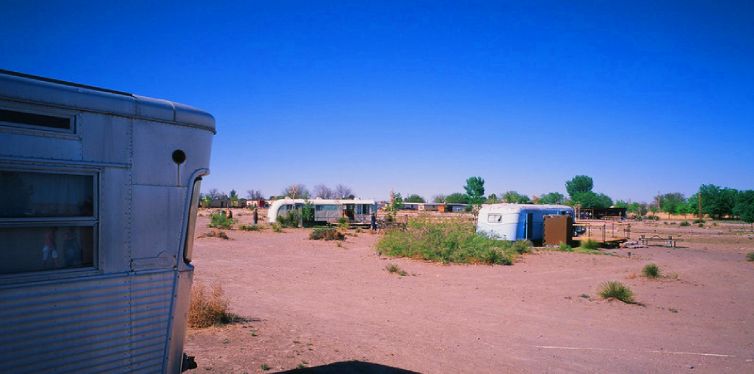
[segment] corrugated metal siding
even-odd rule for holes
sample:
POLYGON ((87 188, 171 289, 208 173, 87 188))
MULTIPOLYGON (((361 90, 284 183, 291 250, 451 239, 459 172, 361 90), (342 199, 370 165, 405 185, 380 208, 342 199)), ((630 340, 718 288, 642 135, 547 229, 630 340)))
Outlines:
POLYGON ((176 273, 171 271, 138 275, 106 276, 91 277, 72 281, 49 282, 44 284, 14 287, 6 286, 0 289, 0 364, 3 372, 22 373, 54 372, 59 373, 73 372, 78 373, 161 372, 163 368, 173 290, 176 273))

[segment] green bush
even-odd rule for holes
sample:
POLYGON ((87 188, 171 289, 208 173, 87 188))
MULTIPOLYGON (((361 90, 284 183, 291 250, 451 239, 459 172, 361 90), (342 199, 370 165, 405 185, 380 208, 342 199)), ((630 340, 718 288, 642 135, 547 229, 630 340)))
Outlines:
POLYGON ((533 245, 531 241, 527 240, 520 240, 513 243, 512 248, 514 250, 519 254, 529 253, 530 252, 533 245))
POLYGON ((654 263, 650 263, 650 264, 645 265, 643 269, 642 268, 642 273, 645 277, 650 278, 658 278, 660 275, 660 271, 659 267, 655 264, 654 263))
POLYGON ((596 241, 589 239, 588 239, 581 242, 580 245, 581 248, 589 250, 595 250, 599 249, 599 243, 596 241))
POLYGON ((297 210, 290 210, 284 214, 278 215, 276 219, 277 223, 282 227, 286 227, 293 228, 299 227, 299 224, 301 220, 301 213, 297 210))
POLYGON ((301 213, 301 220, 304 227, 310 227, 314 225, 315 219, 315 211, 314 207, 312 203, 307 200, 302 208, 301 213))
POLYGON ((683 227, 690 226, 690 223, 687 221, 686 220, 682 221, 679 225, 680 226, 685 226, 683 227))
POLYGON ((345 240, 345 235, 339 231, 335 228, 325 227, 318 227, 313 229, 309 236, 309 239, 314 240, 345 240))
POLYGON ((754 252, 750 252, 746 254, 747 261, 754 261, 754 252))
POLYGON ((221 211, 222 212, 213 213, 211 216, 211 221, 209 227, 213 228, 226 229, 230 229, 235 222, 232 218, 228 218, 225 212, 221 211))
POLYGON ((347 230, 349 229, 350 225, 348 218, 344 217, 340 217, 338 220, 338 227, 342 229, 347 230))
POLYGON ((276 222, 276 223, 271 224, 271 229, 272 227, 273 232, 279 233, 283 232, 282 227, 282 225, 276 222))
POLYGON ((475 226, 473 222, 462 220, 451 220, 440 222, 435 222, 425 217, 421 217, 410 220, 404 229, 392 229, 387 231, 376 245, 378 253, 389 256, 413 258, 446 263, 478 263, 511 265, 517 256, 530 250, 531 243, 527 241, 514 242, 498 240, 475 232, 475 226))
POLYGON ((602 284, 599 294, 603 299, 608 299, 613 298, 629 304, 635 303, 633 297, 633 293, 628 287, 617 281, 609 281, 602 284))
POLYGON ((242 225, 238 228, 244 231, 260 231, 261 229, 261 227, 257 225, 242 225))
POLYGON ((569 245, 565 243, 560 243, 558 249, 558 250, 563 251, 569 252, 573 252, 573 248, 569 245))

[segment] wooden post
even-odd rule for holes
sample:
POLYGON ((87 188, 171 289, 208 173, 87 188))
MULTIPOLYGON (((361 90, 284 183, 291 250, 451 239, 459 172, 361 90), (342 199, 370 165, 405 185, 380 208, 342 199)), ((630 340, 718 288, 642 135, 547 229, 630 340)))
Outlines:
POLYGON ((702 202, 701 193, 699 192, 697 193, 698 199, 698 210, 699 218, 700 222, 703 218, 702 207, 702 202))

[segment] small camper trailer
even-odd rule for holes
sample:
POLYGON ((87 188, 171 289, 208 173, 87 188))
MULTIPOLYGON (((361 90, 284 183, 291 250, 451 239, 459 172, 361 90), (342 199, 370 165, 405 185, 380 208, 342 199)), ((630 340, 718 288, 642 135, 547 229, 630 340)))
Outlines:
POLYGON ((573 208, 562 205, 504 204, 484 204, 478 213, 477 232, 482 233, 503 240, 530 240, 534 242, 542 242, 544 238, 544 228, 545 216, 552 215, 563 215, 574 216, 573 208))
POLYGON ((290 211, 303 209, 305 204, 310 203, 314 209, 314 221, 322 223, 336 223, 340 218, 345 217, 351 223, 366 224, 370 222, 371 214, 377 212, 375 200, 347 199, 349 200, 317 199, 308 200, 302 199, 280 199, 271 203, 268 213, 268 220, 271 224, 277 222, 278 217, 284 216, 290 211))
POLYGON ((211 143, 216 124, 211 114, 177 103, 112 90, 0 70, 0 362, 4 373, 180 373, 193 272, 191 257, 201 178, 208 173, 211 143))

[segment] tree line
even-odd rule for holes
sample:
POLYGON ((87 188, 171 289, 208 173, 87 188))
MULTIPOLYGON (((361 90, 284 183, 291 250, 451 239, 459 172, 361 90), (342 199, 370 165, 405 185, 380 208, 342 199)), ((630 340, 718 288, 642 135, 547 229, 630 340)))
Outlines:
MULTIPOLYGON (((718 219, 725 218, 740 219, 748 223, 754 223, 754 190, 740 190, 708 184, 701 185, 697 193, 687 197, 683 193, 675 192, 657 195, 652 202, 615 201, 606 194, 593 191, 594 181, 590 176, 578 175, 564 183, 568 197, 558 192, 552 192, 530 196, 514 191, 507 191, 499 194, 493 193, 485 195, 484 179, 477 176, 468 178, 463 188, 465 192, 457 192, 446 195, 440 194, 433 197, 432 203, 452 203, 478 205, 484 203, 557 204, 599 209, 612 207, 626 208, 627 212, 643 217, 650 212, 655 213, 660 212, 683 215, 691 214, 699 215, 700 199, 702 214, 718 219)), ((419 194, 409 194, 403 199, 399 193, 393 195, 401 202, 423 203, 427 201, 419 194)))
MULTIPOLYGON (((269 196, 270 200, 286 198, 301 199, 319 198, 326 199, 353 199, 354 195, 353 190, 348 186, 341 184, 337 184, 333 189, 323 184, 315 185, 311 192, 305 185, 297 183, 286 186, 279 195, 273 195, 269 196)), ((241 198, 235 189, 231 190, 229 194, 214 188, 200 195, 203 205, 208 206, 214 200, 228 200, 231 206, 238 206, 238 202, 241 198)), ((264 194, 259 190, 251 189, 247 191, 246 198, 252 200, 264 199, 264 194)))

